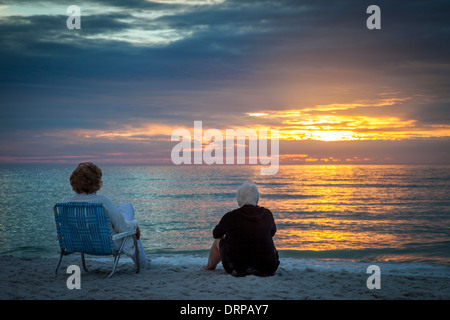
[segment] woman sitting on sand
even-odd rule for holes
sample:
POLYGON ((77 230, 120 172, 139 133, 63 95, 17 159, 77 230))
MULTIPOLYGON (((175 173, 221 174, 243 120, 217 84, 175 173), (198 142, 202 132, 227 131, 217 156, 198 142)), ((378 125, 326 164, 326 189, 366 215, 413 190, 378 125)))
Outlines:
MULTIPOLYGON (((70 176, 70 183, 76 194, 70 197, 65 198, 63 202, 78 202, 103 203, 108 213, 113 229, 113 234, 135 230, 138 231, 136 235, 138 240, 139 258, 140 266, 145 268, 148 264, 147 259, 140 239, 140 231, 136 221, 134 221, 134 209, 130 203, 120 203, 118 207, 114 204, 110 198, 104 195, 97 195, 96 192, 102 187, 102 172, 99 167, 92 163, 87 162, 85 163, 80 163, 70 176)), ((133 239, 128 238, 124 244, 123 252, 132 258, 132 260, 136 263, 134 244, 133 239)), ((115 249, 118 250, 123 240, 119 239, 114 242, 115 249)))
POLYGON ((259 193, 256 185, 245 183, 237 190, 237 201, 240 208, 227 213, 222 218, 213 231, 214 242, 210 250, 207 266, 204 267, 205 270, 214 270, 219 262, 221 261, 226 272, 235 276, 243 276, 251 274, 263 276, 270 276, 274 274, 279 264, 279 257, 272 238, 276 232, 276 226, 271 211, 263 207, 257 206, 259 198, 259 193))

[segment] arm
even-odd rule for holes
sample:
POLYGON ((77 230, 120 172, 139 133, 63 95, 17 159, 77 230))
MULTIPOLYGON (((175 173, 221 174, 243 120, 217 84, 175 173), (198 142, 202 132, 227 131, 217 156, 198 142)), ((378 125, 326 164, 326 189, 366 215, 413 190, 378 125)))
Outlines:
POLYGON ((273 215, 270 210, 269 211, 271 215, 272 225, 271 234, 272 238, 275 234, 277 230, 277 229, 273 215))
POLYGON ((272 238, 275 234, 277 230, 275 223, 274 222, 271 232, 271 233, 272 238))
POLYGON ((227 214, 223 216, 219 223, 220 224, 217 224, 213 231, 213 236, 215 239, 219 239, 223 237, 226 233, 227 229, 226 224, 227 226, 227 214))
POLYGON ((118 233, 136 230, 137 228, 137 223, 134 221, 126 221, 115 204, 113 203, 111 199, 106 196, 101 196, 101 201, 107 209, 114 231, 118 233))

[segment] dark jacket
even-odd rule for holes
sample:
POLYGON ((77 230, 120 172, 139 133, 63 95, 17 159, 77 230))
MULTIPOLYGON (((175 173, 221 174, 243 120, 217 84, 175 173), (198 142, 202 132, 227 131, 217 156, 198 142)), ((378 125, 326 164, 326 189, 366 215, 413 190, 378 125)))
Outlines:
POLYGON ((263 207, 249 205, 245 205, 224 215, 217 226, 213 229, 213 236, 217 239, 226 236, 220 243, 220 250, 223 267, 228 273, 238 275, 252 274, 265 275, 273 275, 279 264, 278 254, 272 239, 276 232, 276 226, 271 211, 263 207))

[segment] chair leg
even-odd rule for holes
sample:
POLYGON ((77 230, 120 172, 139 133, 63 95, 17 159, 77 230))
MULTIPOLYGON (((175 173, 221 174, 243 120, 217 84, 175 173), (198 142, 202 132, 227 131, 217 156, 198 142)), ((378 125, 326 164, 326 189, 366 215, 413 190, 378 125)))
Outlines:
POLYGON ((81 253, 82 266, 85 272, 89 272, 86 266, 85 262, 85 258, 84 253, 81 253))
POLYGON ((108 276, 106 279, 107 279, 111 278, 114 274, 116 270, 120 257, 120 255, 123 249, 125 243, 125 239, 127 238, 123 238, 120 249, 115 257, 114 262, 114 266, 112 271, 108 276))
POLYGON ((54 273, 56 277, 57 273, 57 272, 59 268, 61 262, 64 254, 64 253, 63 249, 60 254, 60 257, 55 270, 54 273))
POLYGON ((112 271, 108 276, 106 279, 107 279, 111 278, 114 274, 117 268, 118 263, 120 258, 120 253, 119 253, 115 256, 114 261, 114 265, 112 271))
POLYGON ((139 273, 140 269, 140 263, 139 254, 139 250, 136 236, 132 237, 134 238, 135 254, 136 262, 136 273, 139 273))

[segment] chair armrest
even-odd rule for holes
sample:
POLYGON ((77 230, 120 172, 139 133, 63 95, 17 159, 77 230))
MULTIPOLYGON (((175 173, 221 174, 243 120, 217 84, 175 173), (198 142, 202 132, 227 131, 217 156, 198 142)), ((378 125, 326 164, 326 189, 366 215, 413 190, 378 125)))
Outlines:
POLYGON ((136 234, 136 230, 131 230, 133 231, 130 231, 119 233, 115 235, 112 236, 112 239, 113 241, 116 240, 132 235, 136 234))

